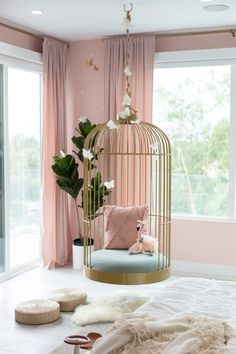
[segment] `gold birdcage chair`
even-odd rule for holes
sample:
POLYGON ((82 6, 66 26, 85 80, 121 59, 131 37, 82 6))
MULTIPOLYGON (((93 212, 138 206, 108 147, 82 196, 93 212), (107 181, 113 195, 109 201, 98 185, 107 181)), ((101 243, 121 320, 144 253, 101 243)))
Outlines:
POLYGON ((171 199, 171 150, 169 140, 162 130, 152 124, 138 121, 135 115, 125 119, 121 119, 112 122, 112 130, 110 126, 111 122, 98 125, 86 138, 84 149, 93 152, 94 160, 84 159, 84 236, 85 240, 84 255, 84 267, 86 276, 93 280, 109 283, 120 284, 136 284, 151 283, 167 279, 170 273, 171 199), (155 237, 158 251, 151 257, 143 255, 137 255, 129 256, 127 250, 109 250, 103 249, 104 243, 104 216, 102 204, 126 207, 144 205, 148 205, 148 225, 150 234, 155 237), (113 181, 114 187, 108 195, 107 189, 101 188, 98 195, 91 193, 92 189, 96 188, 96 184, 106 181, 113 181), (90 238, 94 239, 95 251, 92 253, 90 238), (95 180, 98 173, 100 181, 95 180), (96 158, 96 167, 94 162, 96 158))

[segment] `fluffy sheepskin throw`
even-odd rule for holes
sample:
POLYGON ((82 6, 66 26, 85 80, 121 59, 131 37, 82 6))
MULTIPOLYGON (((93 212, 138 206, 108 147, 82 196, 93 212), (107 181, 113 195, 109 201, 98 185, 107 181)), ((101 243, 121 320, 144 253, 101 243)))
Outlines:
POLYGON ((122 292, 113 294, 97 298, 95 301, 87 305, 77 307, 76 311, 72 318, 73 323, 80 326, 84 326, 89 324, 101 322, 113 322, 120 319, 124 314, 130 313, 134 311, 142 305, 149 300, 149 297, 136 294, 132 293, 120 293, 122 292))
POLYGON ((188 315, 184 315, 174 318, 166 320, 158 320, 157 316, 147 315, 132 315, 132 317, 126 317, 114 324, 110 331, 102 338, 96 342, 91 354, 159 354, 218 354, 229 353, 227 346, 228 339, 233 335, 233 329, 225 322, 221 320, 217 320, 204 317, 197 317, 188 315))

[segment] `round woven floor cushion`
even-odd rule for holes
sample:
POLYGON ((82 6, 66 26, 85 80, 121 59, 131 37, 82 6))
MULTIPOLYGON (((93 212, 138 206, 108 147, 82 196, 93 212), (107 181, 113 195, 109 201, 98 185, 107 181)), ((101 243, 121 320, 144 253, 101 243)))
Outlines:
POLYGON ((61 289, 57 289, 51 292, 49 296, 49 299, 56 301, 59 303, 61 312, 67 312, 74 311, 75 308, 80 305, 86 304, 87 300, 87 294, 82 292, 75 288, 63 288, 61 289))
POLYGON ((16 307, 15 310, 15 321, 26 324, 34 324, 38 325, 52 322, 56 320, 60 317, 60 308, 59 304, 55 301, 49 300, 30 300, 19 303, 16 307))

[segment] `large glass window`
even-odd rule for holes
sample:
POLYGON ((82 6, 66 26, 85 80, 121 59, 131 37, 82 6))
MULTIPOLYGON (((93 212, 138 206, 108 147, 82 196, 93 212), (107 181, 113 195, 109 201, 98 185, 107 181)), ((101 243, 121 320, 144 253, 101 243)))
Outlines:
POLYGON ((25 56, 25 60, 16 58, 18 48, 10 45, 4 45, 0 50, 0 278, 6 278, 14 273, 39 263, 40 257, 41 211, 41 99, 41 88, 42 74, 41 55, 37 53, 21 50, 21 56, 25 56))
POLYGON ((3 65, 0 65, 0 273, 4 271, 5 269, 5 227, 4 198, 4 138, 3 140, 4 132, 4 121, 3 100, 3 65))
POLYGON ((172 214, 180 215, 228 218, 230 214, 230 126, 230 113, 231 65, 202 65, 198 66, 155 68, 154 73, 154 112, 153 119, 156 124, 166 132, 170 139, 172 147, 172 214))
POLYGON ((36 259, 39 258, 40 226, 41 184, 40 161, 40 139, 41 89, 41 74, 34 72, 12 68, 8 68, 7 72, 8 84, 8 91, 7 95, 8 99, 8 157, 9 195, 8 199, 9 211, 10 254, 10 268, 17 267, 36 259))

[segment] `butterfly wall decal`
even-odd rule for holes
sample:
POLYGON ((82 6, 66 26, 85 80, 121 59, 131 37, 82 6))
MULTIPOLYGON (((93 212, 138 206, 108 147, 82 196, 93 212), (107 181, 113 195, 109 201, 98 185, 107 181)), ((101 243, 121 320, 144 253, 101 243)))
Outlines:
POLYGON ((96 71, 98 71, 100 69, 94 62, 94 55, 91 55, 90 59, 89 60, 85 60, 85 64, 90 68, 91 68, 96 71))

